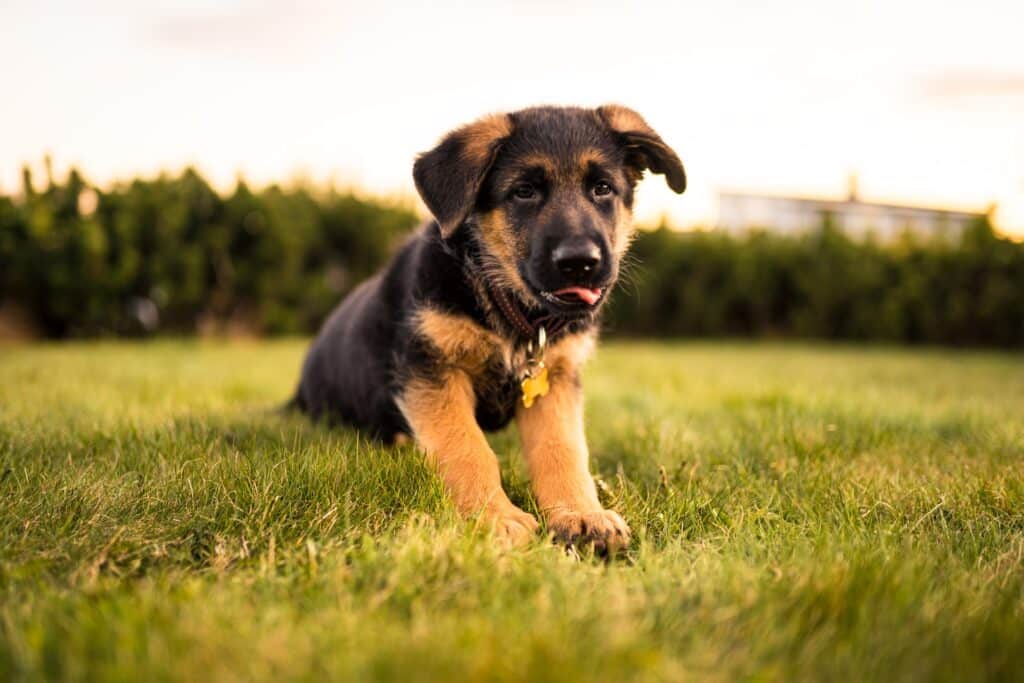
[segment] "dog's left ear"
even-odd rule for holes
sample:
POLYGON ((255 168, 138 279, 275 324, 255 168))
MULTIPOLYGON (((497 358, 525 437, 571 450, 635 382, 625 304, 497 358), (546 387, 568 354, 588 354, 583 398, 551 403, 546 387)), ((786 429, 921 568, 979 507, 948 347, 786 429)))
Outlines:
POLYGON ((667 183, 672 190, 680 194, 685 191, 687 182, 684 167, 679 157, 646 122, 637 112, 624 106, 611 104, 599 107, 596 111, 602 120, 619 138, 627 153, 626 162, 640 174, 643 170, 648 169, 655 173, 665 175, 667 183))
POLYGON ((419 156, 414 164, 413 175, 418 192, 437 221, 444 239, 450 237, 470 214, 484 180, 496 157, 502 143, 513 131, 513 119, 505 113, 485 117, 449 133, 434 149, 419 156))

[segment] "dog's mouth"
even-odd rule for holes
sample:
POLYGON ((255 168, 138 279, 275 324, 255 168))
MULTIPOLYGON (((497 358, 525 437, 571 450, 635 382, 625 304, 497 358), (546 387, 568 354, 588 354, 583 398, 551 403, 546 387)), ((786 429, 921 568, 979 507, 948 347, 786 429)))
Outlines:
POLYGON ((562 307, 569 307, 575 309, 587 309, 595 307, 603 298, 606 288, 602 287, 593 287, 571 286, 552 291, 541 291, 541 296, 547 301, 562 307))

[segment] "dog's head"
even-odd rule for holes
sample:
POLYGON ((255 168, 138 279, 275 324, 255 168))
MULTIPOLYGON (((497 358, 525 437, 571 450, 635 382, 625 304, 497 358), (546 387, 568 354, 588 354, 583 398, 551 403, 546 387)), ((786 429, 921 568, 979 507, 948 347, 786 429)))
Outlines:
POLYGON ((487 276, 493 284, 516 292, 527 302, 536 302, 559 314, 584 314, 597 310, 619 274, 619 263, 631 240, 634 190, 645 169, 665 176, 668 185, 677 193, 683 193, 687 181, 680 159, 634 110, 610 104, 596 109, 541 107, 487 117, 449 133, 436 148, 418 157, 413 172, 418 191, 437 221, 443 238, 449 239, 460 230, 473 230, 487 276))

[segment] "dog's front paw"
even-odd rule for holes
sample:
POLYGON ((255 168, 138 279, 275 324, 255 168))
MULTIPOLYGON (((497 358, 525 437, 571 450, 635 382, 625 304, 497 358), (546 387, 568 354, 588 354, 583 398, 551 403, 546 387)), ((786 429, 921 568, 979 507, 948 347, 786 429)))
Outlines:
POLYGON ((509 503, 509 505, 490 511, 485 515, 493 527, 495 535, 502 546, 507 547, 515 547, 524 545, 534 538, 539 530, 539 524, 534 516, 509 503))
POLYGON ((548 528, 557 543, 579 547, 591 545, 598 556, 612 555, 629 545, 630 539, 630 531, 628 526, 619 514, 611 510, 600 510, 595 512, 582 512, 570 511, 557 513, 548 520, 548 528))

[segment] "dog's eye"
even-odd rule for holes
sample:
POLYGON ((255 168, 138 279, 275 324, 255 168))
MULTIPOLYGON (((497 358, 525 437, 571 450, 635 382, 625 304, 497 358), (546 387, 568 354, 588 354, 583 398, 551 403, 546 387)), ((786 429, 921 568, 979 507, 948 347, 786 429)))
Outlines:
POLYGON ((604 197, 612 194, 613 190, 612 186, 607 181, 599 181, 593 185, 592 191, 596 197, 604 197))
POLYGON ((513 197, 520 200, 530 200, 536 198, 536 190, 530 183, 520 183, 515 186, 512 191, 513 197))

